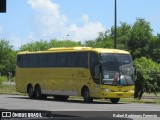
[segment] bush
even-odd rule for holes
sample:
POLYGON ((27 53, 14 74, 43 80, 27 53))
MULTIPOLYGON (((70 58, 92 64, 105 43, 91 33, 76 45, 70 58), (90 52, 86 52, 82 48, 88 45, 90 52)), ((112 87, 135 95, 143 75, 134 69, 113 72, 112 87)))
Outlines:
POLYGON ((134 62, 136 68, 136 72, 135 89, 135 98, 137 98, 141 99, 142 96, 144 92, 158 94, 156 93, 160 92, 160 66, 159 64, 155 62, 150 59, 144 58, 146 57, 140 57, 142 58, 135 59, 134 62))
POLYGON ((0 84, 1 86, 3 82, 7 80, 7 77, 5 76, 0 76, 0 84))

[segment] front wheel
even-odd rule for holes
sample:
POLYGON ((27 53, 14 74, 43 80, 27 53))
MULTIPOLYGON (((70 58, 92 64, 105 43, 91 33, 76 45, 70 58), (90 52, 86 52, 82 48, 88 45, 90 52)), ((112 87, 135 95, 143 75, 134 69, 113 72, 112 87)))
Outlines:
POLYGON ((110 98, 110 101, 114 104, 118 103, 120 99, 121 98, 110 98))
POLYGON ((83 98, 85 103, 88 103, 93 102, 93 98, 89 96, 91 95, 90 94, 88 88, 85 88, 83 91, 83 98))

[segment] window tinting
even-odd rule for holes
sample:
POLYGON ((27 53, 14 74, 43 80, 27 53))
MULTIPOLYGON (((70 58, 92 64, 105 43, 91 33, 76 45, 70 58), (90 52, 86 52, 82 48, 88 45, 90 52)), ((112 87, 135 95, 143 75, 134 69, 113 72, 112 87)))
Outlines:
POLYGON ((70 67, 76 67, 78 62, 78 60, 77 53, 67 53, 67 66, 70 67))
POLYGON ((82 53, 77 53, 78 57, 78 65, 76 66, 83 67, 88 67, 88 53, 86 52, 80 52, 82 53))
POLYGON ((72 53, 53 53, 37 54, 32 54, 18 55, 17 58, 17 66, 22 67, 33 67, 31 68, 36 67, 88 67, 88 52, 74 52, 72 53))
POLYGON ((55 67, 56 65, 56 54, 49 53, 51 54, 46 54, 46 67, 55 67))
POLYGON ((98 54, 93 52, 91 52, 90 55, 90 66, 91 74, 95 75, 94 74, 95 70, 95 65, 97 65, 99 60, 98 59, 98 54))
POLYGON ((58 53, 60 54, 57 54, 57 60, 56 58, 57 67, 67 67, 66 54, 62 53, 58 53))

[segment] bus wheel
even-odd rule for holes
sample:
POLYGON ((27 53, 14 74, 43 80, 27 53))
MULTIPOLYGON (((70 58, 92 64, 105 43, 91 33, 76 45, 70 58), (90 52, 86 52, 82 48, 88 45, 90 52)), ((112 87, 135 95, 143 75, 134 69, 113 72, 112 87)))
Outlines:
POLYGON ((34 94, 33 87, 31 86, 29 86, 28 91, 29 98, 32 99, 34 98, 34 94))
POLYGON ((91 98, 89 92, 88 88, 84 88, 83 93, 83 98, 85 103, 88 103, 93 102, 93 98, 91 98))
POLYGON ((114 104, 118 103, 120 99, 121 98, 110 98, 110 101, 114 104))
POLYGON ((35 97, 36 99, 40 99, 41 97, 41 89, 39 85, 38 84, 35 88, 35 97))

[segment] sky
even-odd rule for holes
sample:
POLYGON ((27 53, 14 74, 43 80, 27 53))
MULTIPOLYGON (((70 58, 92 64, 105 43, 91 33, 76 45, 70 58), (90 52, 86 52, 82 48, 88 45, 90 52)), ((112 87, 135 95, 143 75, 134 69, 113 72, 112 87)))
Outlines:
MULTIPOLYGON (((23 45, 32 42, 42 40, 46 40, 48 41, 52 39, 64 40, 68 40, 79 41, 83 42, 87 40, 95 39, 98 35, 99 32, 103 32, 110 29, 114 24, 114 0, 7 0, 7 13, 0 13, 0 39, 4 39, 10 42, 10 44, 14 46, 14 49, 19 49, 23 45)), ((117 24, 120 25, 119 22, 125 22, 131 25, 133 25, 137 18, 143 18, 150 23, 153 30, 153 34, 156 35, 160 32, 160 0, 117 0, 117 24)))

